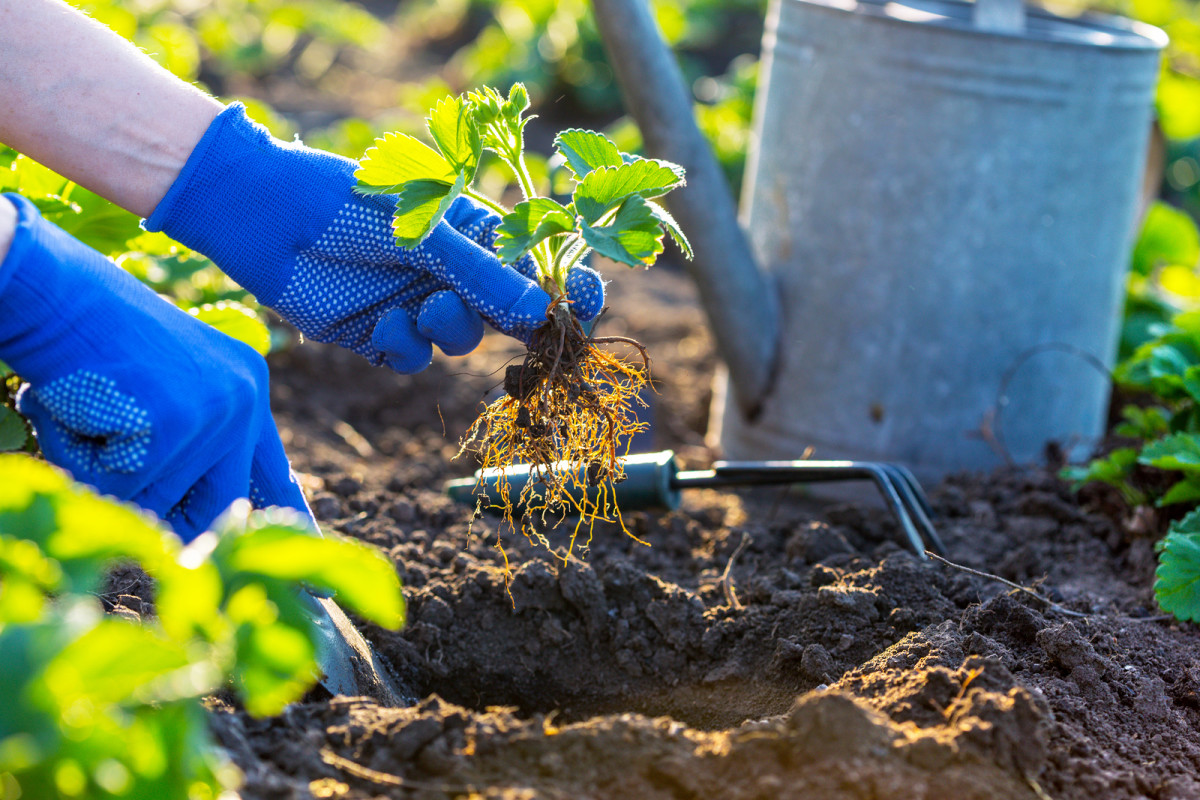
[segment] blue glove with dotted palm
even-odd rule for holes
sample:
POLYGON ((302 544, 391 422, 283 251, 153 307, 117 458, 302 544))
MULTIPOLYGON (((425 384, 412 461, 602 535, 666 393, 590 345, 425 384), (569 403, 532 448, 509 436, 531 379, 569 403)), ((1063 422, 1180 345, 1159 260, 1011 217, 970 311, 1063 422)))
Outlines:
MULTIPOLYGON (((479 345, 484 322, 525 342, 544 318, 550 298, 531 278, 532 262, 517 270, 502 266, 491 249, 498 216, 460 197, 425 242, 413 250, 396 247, 391 231, 394 197, 365 197, 354 192, 356 162, 299 144, 281 142, 247 118, 241 104, 234 104, 218 115, 195 148, 176 181, 145 224, 149 230, 160 231, 208 257, 264 304, 277 311, 311 339, 339 344, 404 374, 419 371, 430 364, 433 343, 450 355, 463 355, 479 345)), ((574 269, 567 287, 577 315, 584 322, 595 317, 603 307, 603 281, 587 267, 574 269)))
POLYGON ((185 541, 195 537, 236 499, 248 497, 258 507, 283 505, 308 513, 304 496, 293 478, 269 408, 267 367, 260 354, 175 307, 98 253, 43 219, 31 202, 15 195, 5 195, 18 209, 18 227, 8 254, 0 266, 0 357, 29 383, 18 396, 18 409, 31 420, 46 458, 104 493, 136 503, 165 519, 185 541))

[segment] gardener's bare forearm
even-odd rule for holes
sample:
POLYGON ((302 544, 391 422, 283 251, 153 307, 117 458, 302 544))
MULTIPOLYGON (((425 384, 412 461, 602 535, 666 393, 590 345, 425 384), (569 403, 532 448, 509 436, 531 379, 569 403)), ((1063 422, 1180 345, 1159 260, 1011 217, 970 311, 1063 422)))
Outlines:
POLYGON ((0 0, 0 141, 139 215, 147 217, 164 195, 198 140, 222 107, 220 103, 159 67, 152 59, 102 25, 57 0, 0 0))

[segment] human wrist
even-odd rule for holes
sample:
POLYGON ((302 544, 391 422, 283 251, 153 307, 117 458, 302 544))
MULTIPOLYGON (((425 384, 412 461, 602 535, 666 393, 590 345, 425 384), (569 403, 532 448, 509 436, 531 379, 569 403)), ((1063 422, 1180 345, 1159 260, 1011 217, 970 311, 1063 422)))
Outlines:
POLYGON ((141 217, 149 213, 165 192, 205 127, 221 108, 220 102, 167 71, 134 45, 84 13, 59 0, 26 0, 0 4, 0 86, 4 86, 4 113, 0 115, 0 141, 141 217))

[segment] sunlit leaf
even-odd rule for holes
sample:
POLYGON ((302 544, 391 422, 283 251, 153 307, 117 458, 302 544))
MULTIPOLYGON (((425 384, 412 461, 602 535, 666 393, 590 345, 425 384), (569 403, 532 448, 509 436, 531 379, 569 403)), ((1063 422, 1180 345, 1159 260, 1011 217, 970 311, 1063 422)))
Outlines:
POLYGON ((668 233, 687 259, 693 259, 693 252, 690 244, 679 225, 670 213, 660 203, 648 202, 648 206, 660 224, 668 233))
POLYGON ((413 248, 420 244, 440 221, 453 202, 461 193, 465 184, 465 175, 460 173, 452 184, 429 180, 414 180, 404 185, 398 198, 393 225, 393 231, 397 244, 406 248, 413 248))
POLYGON ((478 128, 464 101, 457 97, 445 97, 431 111, 427 121, 429 132, 443 155, 455 171, 466 173, 464 182, 469 183, 474 175, 482 150, 478 128))
POLYGON ((558 133, 553 144, 566 160, 567 164, 577 177, 581 178, 600 167, 618 167, 625 163, 616 145, 607 137, 597 132, 578 129, 569 129, 558 133))
MULTIPOLYGON (((62 702, 73 702, 76 697, 86 698, 101 711, 102 704, 130 701, 137 695, 143 703, 153 701, 156 696, 156 681, 188 666, 190 660, 184 647, 178 642, 165 638, 151 628, 115 618, 107 618, 73 641, 47 666, 44 679, 49 691, 62 702)), ((193 696, 213 687, 199 686, 192 692, 193 696)))
POLYGON ((585 242, 603 256, 631 266, 649 266, 663 250, 662 238, 663 234, 658 218, 649 207, 649 203, 638 195, 628 197, 608 224, 593 226, 585 222, 580 225, 585 242))
POLYGON ((305 615, 297 587, 272 580, 246 582, 247 574, 236 579, 245 584, 230 597, 226 608, 229 619, 236 627, 237 660, 234 669, 234 677, 248 710, 258 716, 278 713, 286 704, 299 698, 317 679, 315 631, 311 617, 305 615))
POLYGON ((1166 68, 1161 75, 1157 93, 1156 104, 1159 121, 1166 136, 1171 139, 1190 139, 1200 134, 1200 80, 1166 68))
POLYGON ((224 591, 219 570, 207 557, 216 534, 206 533, 189 543, 177 561, 166 561, 154 574, 157 584, 155 600, 156 611, 165 631, 174 638, 184 640, 199 635, 211 641, 218 642, 230 632, 220 613, 224 591))
POLYGON ((496 243, 500 257, 507 263, 514 263, 547 238, 554 235, 573 231, 575 227, 575 216, 554 200, 547 198, 536 198, 517 204, 496 229, 496 243))
POLYGON ((1200 234, 1195 223, 1188 214, 1161 202, 1155 202, 1148 211, 1132 255, 1132 269, 1139 274, 1148 275, 1157 267, 1173 266, 1195 267, 1200 257, 1200 234))
POLYGON ((394 132, 375 140, 375 146, 368 149, 360 161, 355 176, 358 182, 358 191, 365 194, 396 194, 412 181, 437 182, 450 186, 454 184, 457 176, 454 167, 441 155, 414 137, 402 133, 394 132))
POLYGON ((79 592, 93 591, 97 587, 105 565, 117 559, 135 560, 151 571, 173 557, 179 542, 144 511, 101 497, 69 480, 64 474, 47 464, 22 454, 0 454, 0 534, 18 536, 35 542, 47 556, 61 563, 68 589, 79 592))
POLYGON ((573 198, 577 210, 589 225, 596 223, 605 213, 621 204, 625 199, 635 195, 647 199, 660 196, 683 184, 684 180, 678 167, 654 160, 640 160, 616 167, 599 167, 585 176, 575 190, 573 198))

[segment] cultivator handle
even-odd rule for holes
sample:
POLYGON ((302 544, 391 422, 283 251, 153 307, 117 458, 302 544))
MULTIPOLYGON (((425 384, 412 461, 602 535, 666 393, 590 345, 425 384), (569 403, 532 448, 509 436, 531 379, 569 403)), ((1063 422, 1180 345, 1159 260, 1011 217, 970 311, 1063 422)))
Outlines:
MULTIPOLYGON (((689 488, 722 488, 858 480, 869 480, 876 484, 889 508, 896 517, 910 545, 923 560, 926 547, 944 556, 946 550, 931 521, 932 511, 918 482, 906 468, 894 464, 848 461, 764 461, 716 462, 710 470, 680 471, 672 450, 626 457, 620 460, 626 477, 618 483, 604 487, 623 511, 677 509, 681 500, 681 490, 689 488)), ((494 469, 476 471, 474 477, 447 482, 446 489, 451 498, 459 502, 473 503, 481 499, 483 511, 504 508, 500 490, 502 476, 507 477, 509 497, 517 498, 532 478, 529 465, 517 465, 502 472, 494 469)), ((594 503, 600 496, 600 488, 591 488, 588 495, 594 503)))
MULTIPOLYGON (((620 460, 626 477, 612 488, 618 506, 624 510, 673 510, 679 506, 681 499, 675 480, 680 472, 672 450, 624 457, 620 460)), ((449 481, 445 487, 450 497, 458 502, 473 503, 482 496, 484 509, 501 507, 500 480, 502 475, 507 477, 510 497, 517 498, 531 479, 529 465, 521 464, 503 471, 492 469, 477 471, 473 477, 449 481)), ((594 501, 599 496, 599 488, 593 488, 588 491, 594 501)))

